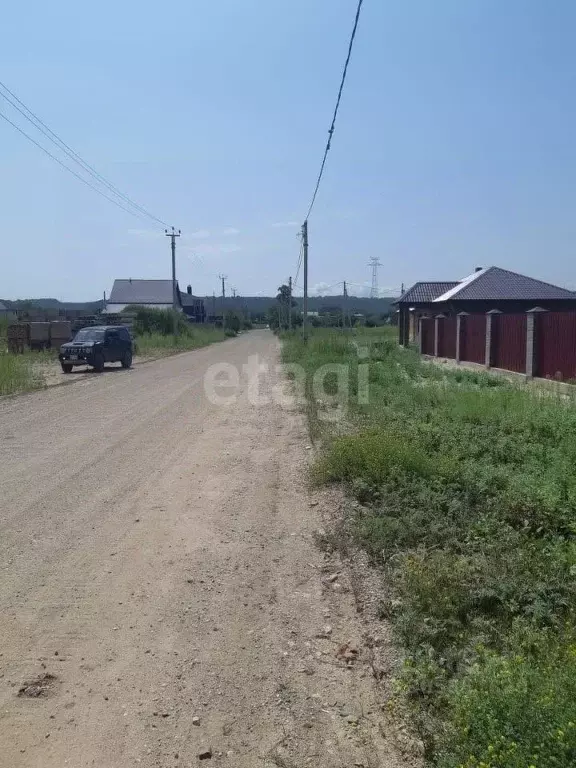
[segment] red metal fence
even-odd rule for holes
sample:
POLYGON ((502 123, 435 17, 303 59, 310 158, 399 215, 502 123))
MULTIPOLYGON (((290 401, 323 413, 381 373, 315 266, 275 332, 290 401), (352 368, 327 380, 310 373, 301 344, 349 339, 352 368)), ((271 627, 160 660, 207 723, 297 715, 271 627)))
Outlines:
POLYGON ((452 315, 444 318, 438 318, 438 356, 448 358, 456 358, 456 324, 457 320, 456 316, 452 315))
POLYGON ((434 320, 429 318, 423 318, 421 321, 420 331, 421 335, 421 350, 424 355, 434 355, 435 350, 434 347, 434 335, 435 333, 434 320))
POLYGON ((492 357, 491 364, 495 367, 517 372, 526 372, 526 338, 527 316, 525 312, 521 314, 492 314, 492 357))
MULTIPOLYGON (((576 311, 559 312, 543 311, 534 313, 534 331, 533 376, 563 380, 576 380, 576 311)), ((490 366, 523 374, 527 369, 527 339, 528 313, 505 314, 495 313, 491 315, 491 337, 490 366)), ((457 316, 452 315, 441 318, 426 318, 420 320, 421 349, 423 354, 431 356, 435 355, 435 335, 438 328, 438 356, 456 359, 457 316)), ((483 314, 463 314, 460 318, 460 360, 485 364, 487 315, 483 314)))
POLYGON ((569 379, 576 379, 576 312, 537 312, 535 316, 535 346, 536 369, 534 375, 546 378, 569 379))
POLYGON ((460 358, 465 361, 481 364, 485 364, 486 346, 486 314, 470 314, 461 316, 460 358))

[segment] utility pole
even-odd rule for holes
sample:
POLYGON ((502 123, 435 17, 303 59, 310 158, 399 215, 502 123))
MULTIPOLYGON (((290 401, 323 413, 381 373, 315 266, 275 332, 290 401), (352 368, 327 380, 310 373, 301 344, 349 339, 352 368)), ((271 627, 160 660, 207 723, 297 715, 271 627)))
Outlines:
POLYGON ((401 296, 403 295, 405 291, 404 290, 404 284, 402 281, 401 286, 401 290, 400 294, 401 296))
POLYGON ((225 287, 225 281, 228 279, 226 275, 220 274, 219 279, 221 280, 222 290, 221 297, 222 295, 222 326, 224 329, 225 321, 225 300, 226 296, 225 287))
POLYGON ((288 314, 288 328, 290 332, 292 329, 292 278, 290 275, 289 280, 289 291, 288 314))
POLYGON ((179 304, 177 293, 176 270, 176 237, 181 237, 181 230, 175 231, 175 227, 172 227, 172 231, 165 230, 165 235, 171 238, 172 279, 172 297, 173 319, 173 332, 175 340, 178 334, 178 322, 177 312, 179 304))
POLYGON ((304 293, 303 298, 303 339, 306 343, 308 336, 308 221, 306 220, 302 226, 303 250, 303 289, 304 293))
POLYGON ((343 293, 342 316, 342 322, 343 328, 346 328, 347 303, 347 289, 346 280, 343 283, 343 293))

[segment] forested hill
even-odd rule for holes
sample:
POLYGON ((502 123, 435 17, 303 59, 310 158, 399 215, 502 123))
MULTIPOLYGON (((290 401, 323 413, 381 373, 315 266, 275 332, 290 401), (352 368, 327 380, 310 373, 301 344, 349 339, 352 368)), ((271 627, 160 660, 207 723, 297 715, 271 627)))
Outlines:
MULTIPOLYGON (((350 313, 359 313, 367 315, 387 314, 392 308, 393 297, 379 298, 375 299, 363 297, 348 296, 346 300, 346 307, 350 313)), ((276 303, 276 297, 250 296, 238 296, 235 298, 226 296, 225 303, 225 309, 244 309, 252 313, 265 313, 270 306, 276 303)), ((308 297, 308 311, 316 311, 327 310, 331 308, 342 308, 344 298, 340 295, 336 296, 308 297)), ((210 313, 213 300, 212 296, 204 297, 207 312, 210 313)), ((218 313, 222 306, 222 298, 216 295, 216 306, 218 313)), ((294 298, 300 308, 302 307, 302 297, 296 296, 294 298)))

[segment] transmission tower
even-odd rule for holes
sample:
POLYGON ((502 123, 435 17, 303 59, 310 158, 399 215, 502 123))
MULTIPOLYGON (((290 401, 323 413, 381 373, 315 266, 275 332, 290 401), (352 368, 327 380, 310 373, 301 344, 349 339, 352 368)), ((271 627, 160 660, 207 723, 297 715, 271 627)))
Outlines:
POLYGON ((372 267, 372 280, 371 285, 370 298, 378 298, 379 293, 378 290, 378 267, 382 266, 377 256, 371 257, 368 265, 372 267))

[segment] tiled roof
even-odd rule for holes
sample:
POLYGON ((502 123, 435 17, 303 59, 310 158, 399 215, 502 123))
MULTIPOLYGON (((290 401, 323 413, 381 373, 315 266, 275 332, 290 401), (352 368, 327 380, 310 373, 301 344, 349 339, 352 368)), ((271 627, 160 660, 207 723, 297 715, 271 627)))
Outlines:
POLYGON ((450 282, 426 282, 420 281, 415 284, 404 293, 395 303, 424 303, 433 301, 439 296, 443 294, 458 284, 456 281, 450 282))
POLYGON ((115 279, 113 287, 109 299, 109 303, 114 304, 172 304, 173 299, 172 292, 172 280, 168 279, 153 280, 141 279, 115 279))
POLYGON ((434 301, 440 303, 449 300, 465 301, 478 300, 488 301, 517 300, 533 301, 570 299, 576 300, 576 293, 557 286, 494 266, 479 271, 435 297, 434 301))

